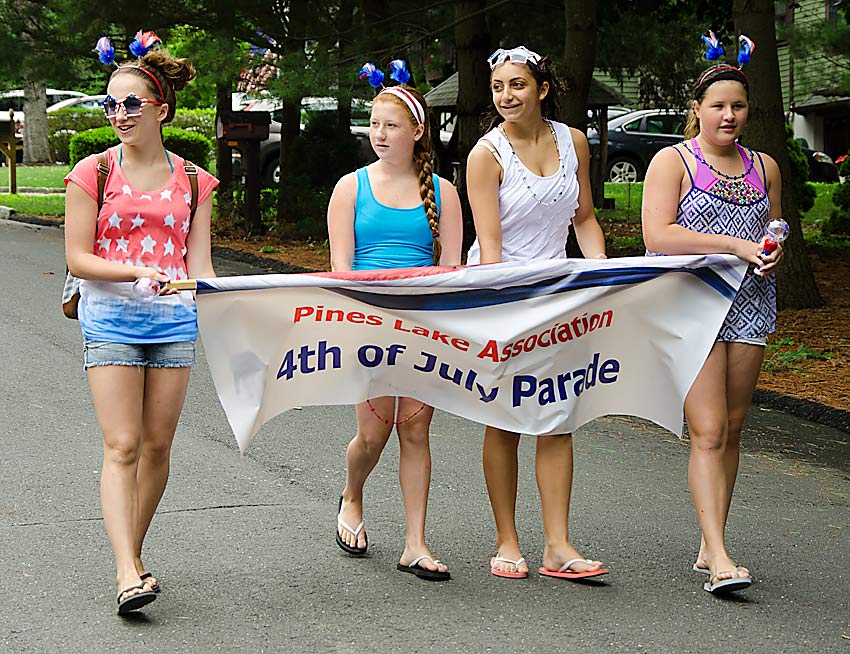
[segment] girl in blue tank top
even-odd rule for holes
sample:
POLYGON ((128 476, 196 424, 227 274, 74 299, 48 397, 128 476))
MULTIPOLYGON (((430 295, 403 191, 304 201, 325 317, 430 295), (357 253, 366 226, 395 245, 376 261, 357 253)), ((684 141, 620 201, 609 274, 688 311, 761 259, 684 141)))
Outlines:
MULTIPOLYGON (((370 125, 370 142, 379 160, 343 177, 336 185, 327 211, 332 271, 342 271, 418 267, 434 265, 454 266, 460 264, 462 233, 461 210, 457 192, 449 182, 431 173, 431 149, 426 102, 418 91, 403 84, 382 89, 373 102, 370 125)), ((399 474, 406 514, 407 536, 397 569, 434 582, 451 578, 446 565, 437 560, 425 543, 425 521, 430 479, 429 427, 434 409, 413 398, 384 396, 370 399, 356 406, 358 429, 346 452, 346 484, 339 503, 335 541, 340 548, 356 557, 367 552, 368 540, 363 521, 363 490, 366 479, 376 465, 395 425, 400 445, 399 474)))
MULTIPOLYGON (((686 254, 731 253, 761 269, 761 276, 749 269, 708 358, 687 395, 684 407, 691 443, 688 478, 703 537, 693 570, 709 575, 703 588, 714 595, 744 589, 753 583, 748 569, 733 562, 725 545, 724 531, 738 469, 741 432, 762 363, 766 335, 773 330, 776 309, 773 274, 782 252, 781 246, 771 254, 765 254, 764 228, 768 221, 781 216, 781 180, 777 163, 768 155, 743 148, 737 144, 748 118, 748 81, 741 69, 723 65, 708 69, 696 84, 684 143, 661 150, 651 162, 645 178, 642 213, 643 233, 648 252, 671 255, 686 254)), ((741 36, 742 50, 749 50, 749 38, 741 36)), ((706 43, 716 42, 712 33, 706 43)))

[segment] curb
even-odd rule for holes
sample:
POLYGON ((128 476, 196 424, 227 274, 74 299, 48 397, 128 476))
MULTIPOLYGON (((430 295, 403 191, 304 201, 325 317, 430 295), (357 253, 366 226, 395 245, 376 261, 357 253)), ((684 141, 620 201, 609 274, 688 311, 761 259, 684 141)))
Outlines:
MULTIPOLYGON (((771 390, 755 389, 753 397, 753 404, 779 411, 842 431, 850 434, 850 411, 836 408, 801 398, 784 395, 771 390)), ((212 255, 248 264, 269 272, 284 274, 307 273, 317 272, 316 270, 293 265, 253 254, 213 245, 212 255)), ((8 218, 15 221, 45 226, 59 227, 56 222, 36 217, 24 216, 13 213, 8 218)))
POLYGON ((840 409, 808 400, 784 395, 774 391, 760 389, 756 389, 753 396, 753 404, 781 411, 785 413, 846 432, 850 434, 850 411, 840 409))

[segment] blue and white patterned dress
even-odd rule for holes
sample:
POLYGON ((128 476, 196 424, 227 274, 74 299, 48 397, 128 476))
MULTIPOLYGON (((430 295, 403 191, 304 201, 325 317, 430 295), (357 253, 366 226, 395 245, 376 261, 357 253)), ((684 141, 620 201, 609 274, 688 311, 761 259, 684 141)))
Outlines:
MULTIPOLYGON (((696 161, 696 171, 693 175, 679 148, 674 148, 682 158, 691 180, 691 187, 678 206, 676 223, 684 227, 702 233, 729 235, 758 243, 763 237, 771 205, 764 186, 765 172, 762 156, 753 150, 762 174, 761 178, 756 169, 755 162, 741 146, 737 146, 748 172, 741 180, 725 180, 717 178, 705 162, 696 139, 692 139, 689 144, 696 161)), ((775 278, 772 274, 764 277, 755 274, 751 268, 747 273, 718 334, 718 341, 764 344, 767 335, 775 331, 776 315, 776 293, 775 278)))

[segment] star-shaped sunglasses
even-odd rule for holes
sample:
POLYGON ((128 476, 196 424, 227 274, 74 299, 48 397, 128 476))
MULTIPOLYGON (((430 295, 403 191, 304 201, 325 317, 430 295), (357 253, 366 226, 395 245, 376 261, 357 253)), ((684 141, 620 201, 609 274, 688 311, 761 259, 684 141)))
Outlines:
POLYGON ((113 118, 117 117, 120 106, 124 109, 126 116, 131 117, 137 117, 141 115, 142 106, 146 104, 161 105, 164 103, 137 96, 131 93, 123 98, 119 99, 109 95, 100 103, 107 118, 113 118))

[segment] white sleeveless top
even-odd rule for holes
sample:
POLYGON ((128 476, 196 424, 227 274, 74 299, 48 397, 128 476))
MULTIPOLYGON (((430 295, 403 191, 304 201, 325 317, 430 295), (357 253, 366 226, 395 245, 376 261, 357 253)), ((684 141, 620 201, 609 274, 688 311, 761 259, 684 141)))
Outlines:
MULTIPOLYGON (((502 236, 502 261, 525 261, 535 259, 566 259, 565 247, 570 223, 578 207, 579 187, 577 175, 578 161, 569 127, 563 123, 550 121, 555 133, 562 164, 552 176, 540 177, 529 171, 513 152, 510 143, 498 127, 485 134, 478 143, 485 140, 494 146, 498 154, 496 158, 503 170, 502 180, 499 189, 499 202, 502 236)), ((480 264, 480 246, 477 238, 468 252, 467 264, 480 264)))

